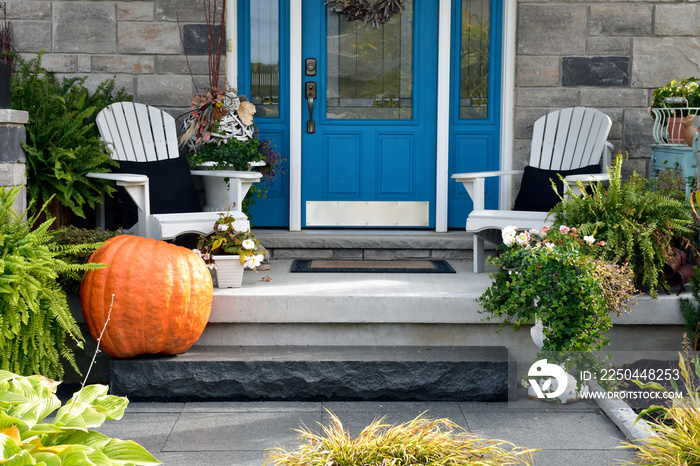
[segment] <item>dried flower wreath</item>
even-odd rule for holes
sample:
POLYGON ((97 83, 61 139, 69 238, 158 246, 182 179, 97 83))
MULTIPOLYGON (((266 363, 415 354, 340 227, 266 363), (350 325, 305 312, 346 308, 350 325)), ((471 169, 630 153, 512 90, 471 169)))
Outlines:
POLYGON ((367 0, 326 0, 326 4, 331 11, 344 15, 348 21, 362 20, 364 24, 371 23, 373 28, 390 20, 394 14, 406 9, 405 4, 406 0, 380 0, 372 4, 367 0))

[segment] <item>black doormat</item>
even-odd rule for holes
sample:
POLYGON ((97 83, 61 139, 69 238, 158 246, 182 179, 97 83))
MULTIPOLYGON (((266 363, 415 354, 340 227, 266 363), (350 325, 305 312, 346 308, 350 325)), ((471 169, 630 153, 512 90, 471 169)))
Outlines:
POLYGON ((291 272, 296 273, 456 273, 446 260, 388 260, 384 261, 376 260, 294 260, 292 265, 291 272))

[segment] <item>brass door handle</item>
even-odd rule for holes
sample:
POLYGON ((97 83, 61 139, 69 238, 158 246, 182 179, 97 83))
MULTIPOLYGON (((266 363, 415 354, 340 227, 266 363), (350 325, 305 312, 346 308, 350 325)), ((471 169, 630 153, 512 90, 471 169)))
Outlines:
POLYGON ((305 89, 305 95, 308 103, 308 107, 309 119, 307 122, 307 133, 311 134, 315 133, 315 122, 313 118, 313 114, 314 100, 317 96, 317 86, 315 82, 306 82, 305 89))

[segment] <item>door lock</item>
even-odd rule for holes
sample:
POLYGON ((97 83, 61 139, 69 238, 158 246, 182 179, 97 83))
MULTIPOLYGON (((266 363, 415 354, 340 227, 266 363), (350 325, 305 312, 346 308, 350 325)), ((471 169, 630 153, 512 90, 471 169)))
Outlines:
POLYGON ((317 72, 317 64, 316 59, 312 58, 307 58, 305 61, 305 72, 306 76, 310 76, 311 77, 316 76, 317 72))

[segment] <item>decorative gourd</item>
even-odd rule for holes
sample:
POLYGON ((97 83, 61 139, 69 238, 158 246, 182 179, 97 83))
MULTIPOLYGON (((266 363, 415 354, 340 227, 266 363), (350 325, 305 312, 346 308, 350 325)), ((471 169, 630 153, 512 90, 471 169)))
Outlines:
POLYGON ((97 341, 105 325, 111 305, 112 310, 99 347, 114 357, 125 358, 145 354, 179 354, 185 352, 197 341, 207 324, 212 305, 213 291, 211 275, 203 260, 193 251, 166 242, 135 236, 121 235, 110 239, 108 243, 93 253, 89 262, 109 264, 108 267, 88 272, 82 283, 80 295, 82 312, 92 337, 97 341))

